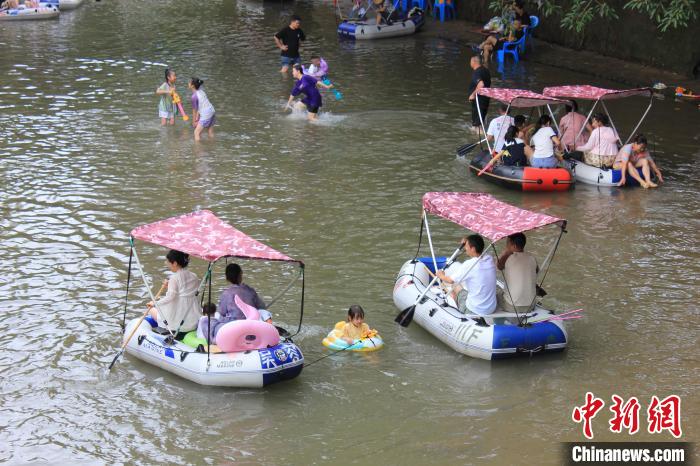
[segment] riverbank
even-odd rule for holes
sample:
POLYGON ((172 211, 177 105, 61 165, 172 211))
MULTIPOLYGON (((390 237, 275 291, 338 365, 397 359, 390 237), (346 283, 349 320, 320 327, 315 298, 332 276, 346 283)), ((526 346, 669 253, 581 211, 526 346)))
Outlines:
MULTIPOLYGON (((700 92, 700 79, 691 79, 686 76, 666 70, 602 55, 596 52, 580 51, 557 45, 534 38, 532 43, 533 47, 528 46, 528 52, 521 58, 527 63, 534 63, 556 67, 598 78, 615 81, 633 87, 641 87, 650 86, 657 81, 666 84, 667 88, 663 93, 671 96, 676 86, 680 86, 700 92)), ((482 24, 459 20, 441 23, 436 20, 428 19, 426 26, 420 33, 460 44, 477 43, 483 41, 483 36, 475 32, 482 24)))

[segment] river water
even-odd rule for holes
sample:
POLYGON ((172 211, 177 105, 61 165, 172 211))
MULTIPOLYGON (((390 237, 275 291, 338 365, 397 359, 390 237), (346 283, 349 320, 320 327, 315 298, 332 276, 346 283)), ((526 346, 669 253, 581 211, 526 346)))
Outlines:
MULTIPOLYGON (((143 2, 128 0, 87 4, 55 21, 4 25, 0 29, 0 176, 2 278, 0 282, 0 463, 100 464, 153 463, 223 464, 560 464, 560 442, 583 440, 581 428, 570 416, 589 390, 607 402, 593 424, 597 440, 630 440, 629 435, 606 432, 611 394, 640 398, 644 432, 649 397, 681 396, 684 440, 699 440, 698 279, 699 186, 694 171, 700 161, 698 111, 687 103, 658 99, 642 130, 649 135, 667 182, 659 190, 601 189, 580 185, 568 193, 532 195, 506 191, 473 177, 453 154, 456 147, 475 138, 466 133, 467 50, 430 33, 369 44, 337 41, 332 7, 320 2, 264 3, 254 0, 143 2), (128 254, 128 233, 134 226, 206 207, 255 238, 307 263, 305 324, 297 340, 309 362, 328 353, 319 342, 352 303, 360 303, 388 344, 382 351, 365 355, 342 353, 306 368, 298 379, 258 390, 204 388, 126 356, 109 375, 105 370, 119 344, 128 254), (547 279, 547 304, 562 309, 585 308, 585 318, 568 326, 571 344, 564 354, 490 363, 460 356, 414 324, 405 330, 395 325, 391 292, 398 267, 416 251, 421 194, 438 190, 488 192, 515 205, 569 219, 569 227, 547 279), (318 125, 281 111, 293 81, 280 76, 272 36, 293 12, 301 13, 308 38, 302 56, 322 52, 345 99, 328 98, 318 125), (160 128, 154 91, 162 79, 164 63, 174 68, 183 97, 189 76, 200 76, 219 116, 214 139, 195 144, 188 125, 160 128)), ((504 76, 495 73, 494 85, 541 90, 543 86, 576 83, 616 85, 525 62, 504 76)), ((245 262, 246 280, 268 298, 295 273, 291 266, 245 262)), ((164 249, 139 243, 139 251, 150 280, 165 278, 164 249)), ((449 255, 462 232, 445 221, 433 220, 432 230, 439 253, 449 255)), ((611 106, 619 128, 630 130, 646 103, 632 99, 611 106)), ((298 284, 273 309, 279 322, 291 328, 298 318, 298 284)), ((135 281, 128 316, 138 316, 147 297, 143 285, 135 281)), ((528 248, 542 257, 553 236, 531 234, 528 248)), ((630 439, 671 440, 670 434, 640 433, 630 439)), ((205 265, 195 260, 191 269, 201 276, 205 265)), ((218 268, 217 292, 225 286, 218 268)))

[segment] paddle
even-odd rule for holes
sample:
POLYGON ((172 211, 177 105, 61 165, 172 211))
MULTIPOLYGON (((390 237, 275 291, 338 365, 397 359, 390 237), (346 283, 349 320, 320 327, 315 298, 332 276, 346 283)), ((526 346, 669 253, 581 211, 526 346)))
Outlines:
MULTIPOLYGON (((394 320, 402 326, 407 327, 412 321, 416 305, 420 302, 430 289, 438 277, 434 275, 434 277, 425 289, 417 299, 414 304, 403 310, 398 314, 394 320)), ((449 267, 460 253, 466 244, 460 242, 460 245, 448 260, 445 266, 445 268, 449 267)))
POLYGON ((477 146, 486 141, 486 137, 477 142, 471 144, 467 144, 462 146, 457 149, 457 154, 462 157, 466 156, 468 154, 477 146))
MULTIPOLYGON (((332 88, 332 90, 336 99, 336 100, 340 100, 344 97, 343 96, 341 92, 334 88, 332 88)), ((332 82, 326 76, 321 82, 327 86, 331 86, 332 82)))
MULTIPOLYGON (((123 353, 126 347, 130 340, 136 332, 142 322, 148 314, 151 308, 148 308, 141 317, 126 340, 124 342, 120 349, 109 366, 108 370, 111 370, 114 365, 118 359, 123 353)), ((160 296, 167 286, 167 281, 161 287, 155 297, 156 301, 160 296)))

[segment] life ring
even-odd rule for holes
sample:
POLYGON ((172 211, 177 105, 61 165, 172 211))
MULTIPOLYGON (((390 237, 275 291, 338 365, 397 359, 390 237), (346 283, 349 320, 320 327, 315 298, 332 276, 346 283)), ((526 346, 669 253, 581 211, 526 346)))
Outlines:
POLYGON ((360 339, 355 340, 352 344, 348 344, 342 337, 344 328, 347 322, 340 320, 335 326, 322 341, 323 345, 331 350, 340 351, 342 350, 360 352, 369 352, 381 349, 384 345, 383 340, 376 330, 371 330, 368 335, 360 339))

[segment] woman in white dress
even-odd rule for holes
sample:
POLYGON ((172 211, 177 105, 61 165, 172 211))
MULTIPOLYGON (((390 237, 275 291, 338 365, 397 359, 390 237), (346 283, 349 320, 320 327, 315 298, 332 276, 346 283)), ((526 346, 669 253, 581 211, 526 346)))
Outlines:
POLYGON ((159 326, 169 328, 173 331, 187 332, 195 329, 201 314, 201 310, 197 294, 199 286, 199 282, 196 275, 186 269, 189 262, 189 255, 180 251, 170 250, 166 256, 168 265, 173 274, 166 282, 168 287, 165 297, 157 301, 157 309, 153 302, 149 302, 150 316, 157 321, 159 326))

